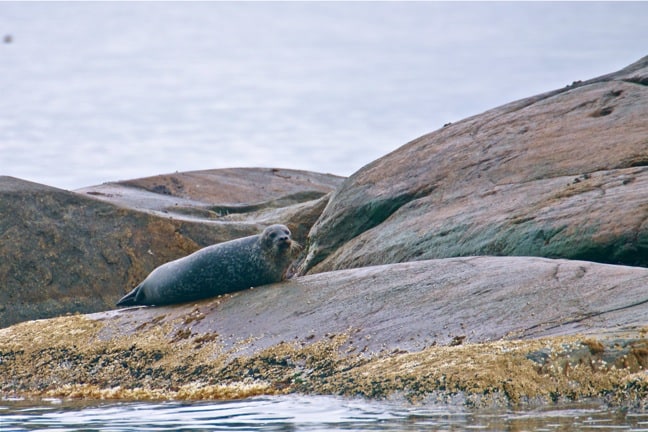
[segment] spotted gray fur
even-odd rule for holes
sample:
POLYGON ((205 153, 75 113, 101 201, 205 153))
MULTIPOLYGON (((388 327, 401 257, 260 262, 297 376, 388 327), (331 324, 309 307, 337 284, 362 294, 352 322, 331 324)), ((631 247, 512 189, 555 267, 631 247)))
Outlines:
POLYGON ((292 260, 292 252, 297 244, 290 237, 290 231, 286 226, 277 224, 268 227, 260 234, 213 245, 202 249, 185 257, 163 264, 152 271, 145 280, 117 302, 117 306, 152 305, 164 305, 192 301, 281 281, 292 260))

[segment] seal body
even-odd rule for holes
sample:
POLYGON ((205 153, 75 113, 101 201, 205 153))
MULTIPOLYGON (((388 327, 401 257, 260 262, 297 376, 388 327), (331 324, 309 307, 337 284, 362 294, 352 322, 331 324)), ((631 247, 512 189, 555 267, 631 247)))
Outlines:
POLYGON ((291 240, 289 229, 283 225, 273 225, 268 227, 260 234, 213 245, 197 251, 185 257, 163 264, 155 269, 136 287, 117 302, 117 306, 152 305, 163 305, 197 300, 262 285, 281 281, 292 260, 292 250, 296 244, 291 240))

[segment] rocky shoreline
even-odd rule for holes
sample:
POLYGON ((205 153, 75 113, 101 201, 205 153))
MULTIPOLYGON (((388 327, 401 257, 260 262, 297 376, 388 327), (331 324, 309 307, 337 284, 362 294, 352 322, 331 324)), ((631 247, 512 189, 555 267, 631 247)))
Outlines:
POLYGON ((101 185, 70 192, 7 177, 0 177, 0 273, 3 283, 0 298, 0 393, 4 397, 77 397, 107 399, 230 399, 262 394, 329 394, 378 398, 405 398, 413 402, 458 401, 474 407, 592 399, 640 410, 648 400, 648 324, 648 69, 648 56, 620 71, 499 107, 428 134, 367 165, 347 179, 331 175, 280 169, 235 169, 180 173, 101 185), (115 301, 157 266, 209 244, 256 233, 272 223, 286 223, 304 248, 290 280, 198 302, 171 306, 113 310, 115 301))
POLYGON ((3 395, 12 397, 109 399, 113 400, 226 399, 294 393, 339 395, 383 399, 404 399, 414 403, 461 403, 472 407, 520 406, 595 399, 610 405, 632 409, 644 409, 648 390, 645 369, 648 362, 648 346, 644 329, 580 335, 508 340, 462 344, 460 339, 447 346, 432 346, 413 352, 397 349, 386 349, 371 353, 358 353, 349 342, 356 330, 326 335, 320 340, 308 334, 300 341, 283 341, 259 350, 248 350, 250 338, 225 350, 218 333, 193 333, 190 323, 203 320, 200 307, 212 307, 213 303, 207 302, 186 310, 187 314, 170 321, 162 314, 140 325, 135 333, 106 339, 102 332, 114 332, 116 321, 105 316, 77 316, 26 322, 0 331, 3 338, 9 338, 14 342, 3 345, 3 395))

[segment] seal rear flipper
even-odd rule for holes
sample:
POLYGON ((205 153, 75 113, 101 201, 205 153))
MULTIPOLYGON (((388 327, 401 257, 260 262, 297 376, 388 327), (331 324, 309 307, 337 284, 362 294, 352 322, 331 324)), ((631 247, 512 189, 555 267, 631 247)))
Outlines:
POLYGON ((141 305, 142 295, 140 295, 141 289, 141 285, 139 285, 130 292, 121 298, 116 304, 116 306, 132 306, 141 305))

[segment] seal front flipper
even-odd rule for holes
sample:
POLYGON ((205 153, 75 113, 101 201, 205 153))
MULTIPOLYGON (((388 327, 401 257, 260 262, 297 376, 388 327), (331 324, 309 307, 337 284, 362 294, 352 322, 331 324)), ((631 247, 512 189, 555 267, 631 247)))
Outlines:
POLYGON ((136 287, 130 292, 121 298, 116 304, 116 306, 133 306, 142 305, 141 301, 144 296, 142 290, 142 286, 141 284, 136 287))

